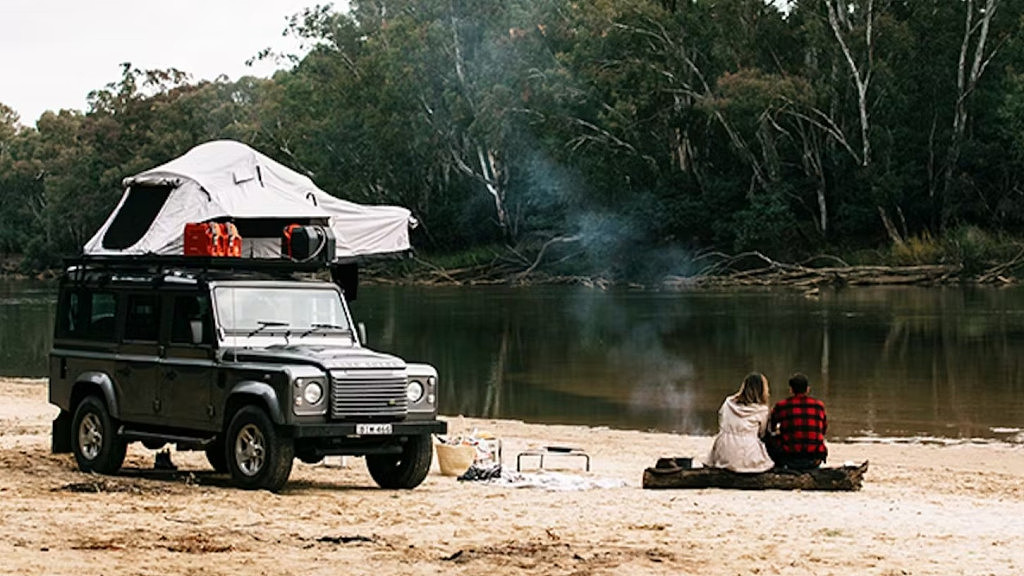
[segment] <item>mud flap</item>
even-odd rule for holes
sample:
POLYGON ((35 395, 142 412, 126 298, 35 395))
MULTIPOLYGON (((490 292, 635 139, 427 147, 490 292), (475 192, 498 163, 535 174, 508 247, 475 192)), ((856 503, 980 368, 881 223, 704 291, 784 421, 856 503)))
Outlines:
POLYGON ((68 453, 72 452, 72 416, 70 412, 62 410, 52 423, 51 449, 52 453, 68 453))

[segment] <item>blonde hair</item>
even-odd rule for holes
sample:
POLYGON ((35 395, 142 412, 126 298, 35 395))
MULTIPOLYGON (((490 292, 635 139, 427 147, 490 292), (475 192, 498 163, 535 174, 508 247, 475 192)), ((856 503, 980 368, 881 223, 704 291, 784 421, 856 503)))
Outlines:
POLYGON ((762 373, 753 372, 746 376, 737 392, 733 397, 736 402, 740 404, 766 404, 767 406, 770 392, 767 378, 762 373))

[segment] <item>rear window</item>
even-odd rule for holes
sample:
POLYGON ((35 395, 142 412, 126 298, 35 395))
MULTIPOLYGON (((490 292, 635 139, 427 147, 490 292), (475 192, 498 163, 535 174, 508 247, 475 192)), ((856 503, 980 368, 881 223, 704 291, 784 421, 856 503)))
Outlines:
POLYGON ((73 291, 66 294, 57 325, 57 336, 62 337, 111 342, 115 341, 116 329, 116 313, 117 305, 116 296, 109 292, 73 291))
POLYGON ((159 298, 154 295, 144 295, 134 294, 128 296, 125 320, 125 327, 124 340, 152 342, 157 341, 159 334, 159 298))

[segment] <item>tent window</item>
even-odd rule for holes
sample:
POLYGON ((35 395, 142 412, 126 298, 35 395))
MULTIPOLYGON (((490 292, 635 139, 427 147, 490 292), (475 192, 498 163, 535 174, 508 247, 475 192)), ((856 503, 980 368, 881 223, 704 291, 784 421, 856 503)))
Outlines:
POLYGON ((123 249, 131 247, 139 241, 147 231, 166 202, 174 186, 132 186, 128 191, 127 198, 102 239, 102 246, 106 249, 123 249))

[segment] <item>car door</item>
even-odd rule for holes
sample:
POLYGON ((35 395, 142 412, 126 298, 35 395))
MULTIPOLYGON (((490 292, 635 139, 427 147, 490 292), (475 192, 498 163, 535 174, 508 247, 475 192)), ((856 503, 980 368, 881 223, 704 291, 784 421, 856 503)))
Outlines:
POLYGON ((208 295, 196 292, 181 292, 168 295, 164 304, 165 322, 165 347, 160 376, 159 400, 162 406, 166 424, 178 427, 212 430, 215 413, 211 403, 211 388, 213 384, 215 367, 211 309, 208 295), (193 322, 197 322, 198 332, 193 335, 193 322))
POLYGON ((159 296, 155 293, 121 293, 121 312, 119 316, 123 322, 114 375, 121 406, 122 419, 141 422, 159 422, 162 407, 157 397, 157 378, 160 360, 159 331, 159 296))

